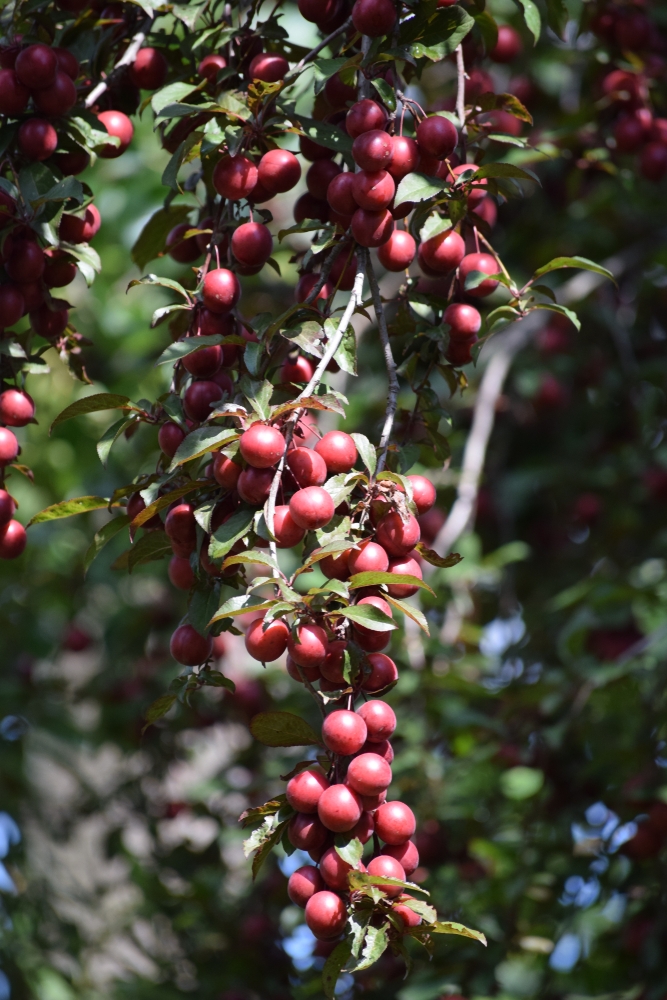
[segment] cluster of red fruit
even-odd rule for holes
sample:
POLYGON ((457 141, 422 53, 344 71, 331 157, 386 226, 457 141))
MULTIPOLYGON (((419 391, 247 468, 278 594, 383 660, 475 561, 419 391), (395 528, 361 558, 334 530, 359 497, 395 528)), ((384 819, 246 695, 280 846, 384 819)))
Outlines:
MULTIPOLYGON (((4 477, 5 467, 16 461, 20 450, 18 440, 9 427, 22 427, 33 421, 35 409, 33 402, 28 394, 15 389, 8 389, 0 394, 0 482, 4 477)), ((16 504, 12 497, 4 488, 0 488, 0 559, 14 559, 21 555, 26 545, 27 538, 25 529, 22 524, 13 518, 16 508, 16 504)))

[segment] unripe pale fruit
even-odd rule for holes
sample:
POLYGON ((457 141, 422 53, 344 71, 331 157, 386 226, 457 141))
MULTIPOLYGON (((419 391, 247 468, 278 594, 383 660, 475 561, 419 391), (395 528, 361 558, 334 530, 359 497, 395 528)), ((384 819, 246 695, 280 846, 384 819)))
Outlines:
POLYGON ((416 822, 414 814, 407 805, 399 801, 393 801, 385 803, 379 807, 374 816, 376 831, 381 840, 388 844, 395 845, 402 845, 411 838, 416 828, 416 822))
POLYGON ((287 800, 294 810, 301 813, 316 813, 319 800, 324 791, 329 787, 329 782, 321 772, 313 770, 304 770, 289 780, 286 787, 286 794, 287 800))
POLYGON ((149 90, 156 90, 164 86, 168 72, 168 64, 163 52, 151 47, 145 47, 140 49, 129 71, 130 79, 134 85, 140 89, 149 90))
POLYGON ((99 230, 101 225, 101 217, 97 207, 91 204, 86 208, 82 217, 69 214, 63 214, 58 231, 60 240, 71 243, 89 242, 99 230))
POLYGON ((465 243, 461 236, 455 231, 451 229, 438 234, 420 245, 420 253, 425 263, 437 273, 447 273, 460 265, 465 256, 465 243))
POLYGON ((314 370, 313 364, 301 354, 294 361, 286 360, 281 369, 280 377, 282 382, 287 383, 308 383, 312 377, 314 370))
POLYGON ((334 502, 330 494, 320 486, 312 486, 300 490, 291 497, 289 504, 289 508, 292 518, 298 525, 306 530, 313 530, 323 527, 331 521, 335 511, 334 502))
POLYGON ((367 740, 367 727, 362 717, 357 713, 346 710, 337 710, 326 716, 322 728, 322 738, 326 747, 334 753, 349 756, 358 752, 367 740))
POLYGON ((290 514, 288 505, 280 505, 275 508, 274 515, 274 532, 276 539, 277 548, 291 548, 302 542, 304 535, 304 530, 297 525, 293 520, 290 514))
POLYGON ((185 624, 178 627, 172 635, 170 643, 170 653, 177 662, 187 666, 196 666, 201 664, 212 654, 213 642, 212 638, 202 636, 191 624, 185 624))
POLYGON ((350 575, 365 572, 386 572, 389 564, 389 558, 384 548, 380 545, 371 541, 366 541, 360 545, 359 549, 352 549, 349 551, 348 562, 349 571, 350 575))
POLYGON ((258 506, 264 504, 269 495, 274 474, 273 469, 257 469, 250 466, 240 474, 237 485, 237 489, 241 499, 250 504, 258 506))
POLYGON ((196 522, 194 516, 194 507, 188 503, 179 503, 168 512, 165 522, 165 531, 171 542, 176 554, 185 557, 189 556, 195 550, 197 538, 196 531, 196 522))
POLYGON ((491 59, 496 62, 503 63, 511 62, 521 54, 523 47, 520 34, 513 27, 506 25, 499 25, 498 30, 497 42, 494 47, 490 50, 488 54, 491 59))
POLYGON ((206 308, 215 314, 222 314, 231 311, 237 303, 240 297, 241 291, 240 285, 236 276, 233 272, 225 268, 217 268, 208 272, 205 278, 202 293, 202 299, 206 308))
MULTIPOLYGON (((354 870, 353 866, 342 859, 334 847, 330 847, 322 855, 319 863, 321 876, 328 887, 335 890, 344 891, 349 889, 348 876, 349 872, 354 870)), ((357 865, 357 870, 365 870, 363 865, 357 865)))
POLYGON ((450 338, 461 338, 465 339, 478 333, 481 327, 482 320, 479 311, 474 307, 470 305, 462 303, 451 303, 445 311, 443 318, 445 323, 449 324, 450 328, 450 338))
POLYGON ((432 508, 435 503, 437 496, 436 490, 432 483, 424 476, 414 474, 407 477, 412 486, 413 500, 417 508, 418 515, 423 515, 432 508))
POLYGON ((215 166, 212 179, 214 188, 224 199, 237 200, 248 197, 257 183, 258 179, 258 169, 255 163, 247 157, 242 155, 233 156, 225 155, 215 166))
POLYGON ((450 120, 440 115, 434 115, 426 118, 417 126, 416 133, 417 142, 421 152, 439 159, 446 159, 454 150, 458 141, 458 132, 450 120))
POLYGON ((4 525, 13 518, 16 507, 15 502, 9 493, 4 489, 0 488, 0 525, 4 525))
POLYGON ((64 115, 76 104, 78 96, 74 83, 68 74, 59 70, 52 84, 48 87, 37 91, 33 96, 34 103, 39 112, 49 117, 54 117, 64 115))
POLYGON ((319 671, 323 678, 341 688, 347 685, 343 672, 345 650, 347 646, 347 641, 336 640, 329 643, 324 661, 320 666, 319 671))
MULTIPOLYGON (((389 572, 398 575, 410 575, 415 577, 420 580, 423 578, 421 568, 419 564, 414 558, 407 556, 392 560, 389 565, 389 572)), ((420 588, 416 585, 406 584, 389 584, 388 589, 390 596, 400 599, 404 599, 413 595, 418 592, 420 588)))
POLYGON ((355 174, 351 172, 340 173, 333 177, 327 189, 327 201, 330 207, 340 215, 346 217, 351 217, 356 211, 359 206, 353 195, 355 174))
POLYGON ((392 29, 396 21, 397 15, 396 9, 391 0, 356 0, 352 9, 352 18, 355 29, 365 35, 372 37, 379 37, 388 34, 392 29))
POLYGON ((330 431, 321 438, 315 447, 315 452, 324 460, 328 472, 336 474, 351 471, 357 459, 357 449, 353 438, 347 433, 340 431, 330 431))
POLYGON ((305 865, 296 870, 289 878, 287 888, 288 896, 294 905, 304 908, 311 897, 317 892, 325 890, 325 883, 319 870, 315 866, 305 865))
POLYGON ((289 69, 289 63, 284 57, 274 53, 260 53, 253 58, 249 66, 248 75, 251 80, 255 79, 270 83, 278 82, 284 78, 289 69))
POLYGON ((375 101, 366 98, 355 103, 346 114, 345 124, 347 133, 353 140, 363 133, 372 130, 383 130, 388 119, 385 110, 375 101))
POLYGON ((327 479, 327 468, 324 460, 318 452, 304 447, 297 447, 287 453, 287 464, 300 488, 305 488, 311 486, 320 486, 327 479))
POLYGON ((409 840, 399 845, 388 845, 383 850, 384 854, 394 858, 401 864, 408 878, 414 872, 419 865, 419 853, 417 848, 413 841, 409 840))
MULTIPOLYGON (((371 667, 371 671, 369 675, 364 678, 361 686, 363 690, 371 693, 381 691, 398 679, 398 670, 393 660, 385 654, 378 652, 368 654, 367 659, 371 667)), ((379 753, 373 745, 373 751, 379 753)))
POLYGON ((417 250, 416 243, 411 234, 403 230, 395 230, 388 241, 381 246, 378 251, 378 259, 385 269, 392 272, 398 272, 406 269, 413 261, 417 250))
POLYGON ((394 219, 391 212, 387 209, 375 212, 359 208, 352 217, 351 228, 353 237, 361 246, 369 248, 376 248, 381 246, 389 240, 394 230, 394 219))
MULTIPOLYGON (((367 871, 369 875, 385 878, 393 878, 405 882, 406 878, 405 872, 400 862, 391 856, 382 854, 372 859, 369 863, 367 871)), ((400 895, 404 889, 400 886, 381 885, 380 887, 390 899, 400 895)))
POLYGON ((0 422, 10 427, 21 427, 27 425, 34 417, 35 409, 33 401, 28 394, 15 389, 8 389, 0 394, 0 422))
POLYGON ((170 458, 173 458, 179 446, 185 437, 185 432, 176 424, 169 420, 161 425, 158 434, 158 442, 162 452, 170 458))
POLYGON ((24 112, 30 98, 30 90, 20 81, 13 68, 0 69, 0 114, 15 117, 24 112))
POLYGON ((246 648, 252 657, 263 662, 272 662, 278 659, 286 650, 289 637, 289 628, 282 619, 275 619, 264 628, 264 619, 259 619, 252 623, 247 632, 245 638, 246 648))
POLYGON ((37 90, 48 87, 54 82, 58 65, 56 55, 51 47, 40 42, 29 46, 21 51, 16 58, 14 69, 20 81, 31 90, 37 90))
POLYGON ((270 258, 273 248, 273 240, 268 227, 261 223, 249 222, 241 225, 233 232, 231 243, 232 252, 238 261, 249 266, 262 266, 270 258))
POLYGON ((309 194, 314 198, 322 201, 326 199, 329 187, 334 178, 341 173, 341 167, 330 160, 318 160, 311 165, 306 174, 306 183, 309 194))
POLYGON ((19 557, 25 549, 27 542, 27 536, 26 531, 22 524, 15 520, 10 520, 0 527, 0 559, 11 560, 19 557))
POLYGON ((120 139, 120 145, 116 146, 112 144, 103 145, 98 151, 98 155, 103 158, 117 158, 125 152, 133 138, 134 130, 131 120, 122 112, 115 110, 108 110, 98 114, 98 119, 100 123, 110 136, 120 139))
POLYGON ((18 131, 18 144, 22 153, 30 160, 42 161, 50 157, 56 150, 58 143, 57 132, 51 123, 41 118, 32 118, 22 123, 18 131))
POLYGON ((378 524, 376 534, 378 542, 390 556, 397 557, 405 556, 414 549, 420 539, 421 534, 418 522, 411 514, 405 523, 398 512, 392 511, 384 516, 378 524))
POLYGON ((420 156, 418 144, 414 139, 402 136, 391 136, 392 156, 386 168, 397 183, 409 173, 417 170, 420 156))
POLYGON ((326 940, 337 937, 344 928, 347 918, 347 914, 345 905, 340 897, 332 892, 325 890, 320 892, 316 892, 308 901, 305 908, 305 919, 308 927, 316 938, 320 940, 326 940))
POLYGON ((0 314, 2 326, 6 328, 10 327, 19 321, 24 314, 25 310, 25 301, 19 285, 11 284, 0 285, 0 314))
POLYGON ((290 820, 288 828, 288 838, 293 846, 300 850, 309 851, 315 850, 326 842, 328 833, 317 816, 303 813, 299 813, 290 820))
POLYGON ((168 574, 170 582, 178 589, 189 591, 195 583, 195 576, 190 564, 189 558, 173 555, 170 560, 168 568, 168 574))
POLYGON ((192 421, 203 422, 209 417, 216 403, 220 402, 223 392, 221 388, 215 381, 195 381, 187 389, 183 398, 183 406, 186 414, 192 421))
POLYGON ((465 280, 468 274, 475 271, 490 275, 499 273, 501 269, 497 261, 492 255, 485 253, 473 253, 465 256, 461 261, 459 267, 459 273, 461 282, 466 294, 473 297, 484 297, 491 294, 498 286, 498 280, 485 279, 476 288, 466 288, 465 280))
POLYGON ((390 765, 379 755, 372 753, 363 753, 354 757, 349 766, 346 778, 347 785, 361 796, 373 796, 378 795, 389 787, 392 779, 392 773, 390 765))
POLYGON ((259 469, 266 469, 275 465, 282 456, 285 450, 285 440, 279 429, 256 421, 241 436, 239 443, 239 449, 246 462, 253 467, 259 469))
POLYGON ((337 555, 330 555, 319 561, 319 566, 325 576, 330 579, 337 579, 343 581, 348 579, 350 575, 348 564, 348 551, 344 551, 337 555))
MULTIPOLYGON (((44 304, 29 313, 31 326, 36 333, 48 340, 55 340, 62 335, 67 326, 69 314, 67 308, 49 308, 49 305, 44 304)), ((53 302, 57 302, 61 300, 53 300, 53 302)))
POLYGON ((326 632, 322 627, 315 624, 308 623, 301 625, 297 628, 297 640, 291 634, 287 645, 289 654, 294 661, 301 666, 311 668, 319 668, 326 658, 328 647, 328 640, 326 632))
POLYGON ((379 211, 387 207, 393 199, 395 191, 395 183, 390 174, 385 170, 372 171, 362 170, 353 175, 352 193, 358 206, 369 211, 379 211))
POLYGON ((392 736, 396 728, 397 721, 394 711, 386 702, 375 699, 367 702, 359 707, 358 713, 367 725, 367 738, 370 743, 386 741, 392 736))
POLYGON ((19 447, 18 442, 12 431, 4 427, 0 427, 0 467, 15 461, 18 455, 19 447))
POLYGON ((258 171, 259 182, 271 195, 286 192, 295 187, 301 176, 301 166, 297 158, 292 152, 282 149, 273 149, 264 154, 259 162, 258 171))
POLYGON ((353 158, 361 169, 369 171, 377 171, 385 169, 390 162, 393 152, 393 147, 390 136, 385 132, 377 129, 373 129, 360 135, 353 141, 352 152, 353 158))
POLYGON ((359 819, 363 810, 359 796, 344 784, 336 784, 330 786, 324 791, 319 799, 317 809, 319 818, 325 828, 336 833, 344 832, 352 829, 359 819))

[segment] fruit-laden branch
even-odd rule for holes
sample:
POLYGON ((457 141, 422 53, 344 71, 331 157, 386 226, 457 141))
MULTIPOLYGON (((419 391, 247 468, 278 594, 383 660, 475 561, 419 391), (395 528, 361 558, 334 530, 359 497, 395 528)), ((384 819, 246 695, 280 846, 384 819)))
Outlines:
POLYGON ((122 68, 133 64, 146 39, 147 35, 148 29, 152 22, 152 18, 146 18, 142 24, 139 30, 133 37, 127 49, 115 65, 112 71, 105 80, 99 82, 87 96, 84 103, 86 108, 92 107, 107 89, 115 73, 122 68))
POLYGON ((391 349, 385 313, 383 308, 380 290, 368 250, 364 249, 361 256, 364 261, 372 296, 388 378, 388 397, 383 428, 379 446, 379 453, 376 474, 383 471, 397 407, 398 391, 399 387, 396 366, 391 349))

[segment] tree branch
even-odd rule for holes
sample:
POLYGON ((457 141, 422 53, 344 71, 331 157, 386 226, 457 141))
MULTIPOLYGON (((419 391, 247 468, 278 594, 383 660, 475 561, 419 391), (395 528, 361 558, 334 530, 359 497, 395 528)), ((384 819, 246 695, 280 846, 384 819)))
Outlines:
POLYGON ((352 17, 350 16, 340 27, 336 29, 302 58, 292 70, 285 77, 285 83, 291 82, 291 77, 301 71, 307 63, 341 34, 345 32, 352 24, 352 17))
POLYGON ((364 261, 372 296, 384 356, 388 379, 388 398, 383 428, 379 445, 380 452, 376 471, 376 475, 383 470, 396 412, 399 388, 396 365, 392 353, 379 285, 373 269, 371 258, 368 250, 364 248, 360 252, 364 261))
POLYGON ((87 109, 93 106, 101 95, 105 93, 115 73, 120 69, 134 62, 138 53, 146 39, 147 29, 152 22, 152 18, 146 18, 138 32, 133 37, 128 47, 123 55, 114 66, 114 68, 107 78, 96 85, 86 98, 84 104, 87 109))

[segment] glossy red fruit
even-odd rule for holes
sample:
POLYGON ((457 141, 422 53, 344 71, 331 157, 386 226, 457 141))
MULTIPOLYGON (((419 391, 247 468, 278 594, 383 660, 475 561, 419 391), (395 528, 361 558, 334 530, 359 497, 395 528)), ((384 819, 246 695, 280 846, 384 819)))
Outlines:
POLYGON ((248 197, 258 181, 258 169, 255 163, 247 157, 242 155, 232 156, 224 155, 214 168, 212 180, 216 190, 224 199, 237 200, 248 197))
POLYGON ((289 655, 286 657, 286 670, 290 677, 298 683, 303 683, 305 678, 312 683, 321 680, 319 669, 315 668, 307 668, 301 667, 295 663, 289 655))
POLYGON ((244 264, 252 266, 263 266, 271 255, 273 248, 273 239, 267 226, 261 223, 253 222, 248 222, 237 227, 232 236, 231 245, 233 253, 237 260, 244 264))
POLYGON ((3 327, 7 328, 12 326, 19 321, 24 314, 25 308, 25 301, 19 285, 9 284, 0 286, 0 321, 3 327))
POLYGON ((361 246, 370 248, 382 246, 391 236, 394 230, 394 218, 388 209, 376 212, 372 212, 359 208, 352 217, 351 227, 354 238, 361 246))
POLYGON ((176 261, 184 264, 193 262, 199 258, 202 252, 196 238, 192 236, 185 239, 185 234, 194 228, 190 223, 185 222, 177 225, 171 229, 165 241, 168 254, 176 261))
MULTIPOLYGON (((297 284, 295 292, 295 301, 304 303, 319 282, 321 276, 310 273, 302 275, 297 284)), ((320 289, 313 301, 314 304, 319 300, 327 300, 333 293, 334 289, 330 282, 326 281, 320 289)))
POLYGON ((164 527, 175 554, 186 557, 195 551, 197 541, 196 528, 196 522, 194 516, 194 507, 188 503, 179 503, 170 510, 166 518, 164 527))
POLYGON ((363 796, 373 796, 378 795, 389 787, 392 779, 392 773, 390 765, 380 756, 374 753, 363 753, 354 757, 349 765, 346 778, 346 782, 354 791, 363 796))
POLYGON ((512 27, 508 25, 500 25, 498 28, 498 35, 496 44, 488 53, 489 57, 495 62, 504 63, 510 62, 517 58, 523 51, 523 46, 521 37, 517 31, 512 27))
POLYGON ((487 224, 490 228, 494 227, 497 221, 498 210, 495 202, 492 198, 487 196, 473 209, 474 213, 480 216, 487 224))
POLYGON ((58 66, 57 57, 51 46, 40 43, 36 43, 22 50, 18 55, 13 68, 22 84, 32 90, 37 90, 48 87, 54 82, 58 66))
POLYGON ((173 458, 179 446, 185 437, 185 433, 178 425, 171 421, 167 421, 161 425, 158 434, 158 442, 162 452, 170 458, 173 458))
POLYGON ((202 664, 211 655, 213 647, 213 641, 211 637, 203 637, 191 624, 185 624, 178 627, 173 634, 170 641, 170 653, 177 662, 187 666, 196 666, 202 664))
POLYGON ((103 158, 116 158, 122 155, 129 146, 134 134, 134 128, 130 119, 122 112, 115 110, 107 110, 98 114, 98 120, 110 136, 120 139, 120 145, 107 144, 102 146, 98 151, 98 155, 103 158))
POLYGON ((0 467, 15 461, 18 455, 19 447, 18 442, 13 432, 6 428, 0 426, 0 467))
POLYGON ((287 464, 300 488, 306 488, 310 486, 320 486, 327 478, 327 469, 324 460, 316 451, 302 447, 288 451, 287 464))
POLYGON ((287 505, 280 505, 275 508, 274 515, 274 532, 276 539, 277 548, 291 548, 298 544, 303 540, 304 534, 304 530, 295 523, 292 518, 287 505))
POLYGON ((53 160, 65 176, 71 175, 75 176, 83 172, 90 165, 90 155, 81 149, 54 154, 53 160))
POLYGON ((351 262, 347 253, 343 252, 334 262, 330 271, 329 278, 332 283, 340 290, 345 291, 350 291, 353 287, 357 271, 357 262, 356 255, 353 255, 351 262))
POLYGON ((353 636, 356 643, 360 648, 366 652, 379 652, 386 648, 390 641, 391 636, 389 631, 373 631, 362 626, 353 626, 353 636))
POLYGON ((76 88, 70 76, 63 71, 59 70, 52 84, 48 87, 37 91, 33 96, 36 109, 41 113, 49 117, 54 117, 66 114, 77 102, 78 97, 76 88))
POLYGON ((324 92, 325 99, 333 110, 337 110, 342 109, 347 110, 348 105, 356 100, 357 95, 356 88, 344 83, 338 73, 328 79, 325 85, 324 92))
POLYGON ((258 170, 259 181, 267 191, 273 194, 286 192, 295 187, 301 176, 301 166, 297 158, 292 152, 282 149, 273 149, 263 155, 259 163, 258 170))
POLYGON ((140 49, 129 71, 130 80, 137 88, 147 90, 157 90, 165 85, 169 68, 167 60, 160 50, 150 47, 140 49))
POLYGON ((650 142, 643 148, 640 158, 640 170, 643 176, 649 180, 654 182, 658 182, 664 177, 667 172, 667 147, 661 143, 654 142, 650 142))
POLYGON ((11 560, 19 557, 25 549, 27 542, 27 536, 26 531, 22 524, 15 520, 10 520, 0 527, 0 559, 11 560))
POLYGON ((500 268, 497 261, 492 255, 485 253, 473 253, 465 256, 459 266, 459 275, 466 294, 473 297, 485 297, 493 292, 498 286, 498 280, 485 279, 476 288, 466 288, 466 276, 474 271, 489 275, 500 273, 500 268))
MULTIPOLYGON (((30 323, 34 332, 48 340, 55 340, 63 334, 67 326, 69 314, 67 308, 63 307, 50 308, 46 303, 29 313, 30 323)), ((61 300, 52 300, 55 304, 61 300)))
MULTIPOLYGON (((392 908, 392 913, 399 917, 405 928, 415 927, 420 925, 422 921, 421 916, 409 906, 400 900, 410 899, 414 898, 404 893, 397 901, 392 908)), ((439 6, 442 5, 442 0, 439 0, 439 6)))
POLYGON ((337 937, 343 929, 347 919, 347 913, 345 905, 340 897, 332 892, 326 890, 315 893, 308 901, 305 908, 305 919, 308 927, 316 938, 323 940, 337 937))
POLYGON ((215 314, 222 314, 231 311, 237 303, 240 297, 241 291, 240 285, 236 276, 233 272, 225 268, 217 268, 208 272, 205 278, 202 293, 202 299, 206 308, 215 314))
POLYGON ((275 619, 264 628, 264 619, 259 619, 252 623, 247 632, 245 638, 246 648, 252 657, 263 662, 272 662, 278 659, 286 650, 289 636, 289 628, 282 619, 275 619))
MULTIPOLYGON (((226 68, 227 62, 224 56, 212 53, 205 56, 198 65, 198 75, 208 80, 210 86, 215 84, 219 72, 226 68)), ((214 85, 211 89, 215 89, 214 85)))
POLYGON ((359 707, 358 713, 367 725, 367 741, 373 743, 388 740, 394 733, 397 723, 396 716, 392 708, 384 701, 376 699, 367 702, 359 707))
POLYGON ((0 488, 0 525, 4 525, 13 518, 16 507, 14 500, 8 492, 4 489, 0 488))
POLYGON ((397 15, 396 9, 392 0, 356 0, 352 9, 353 24, 356 30, 371 37, 379 37, 388 34, 392 29, 396 21, 397 15))
POLYGON ((348 686, 343 674, 344 660, 344 654, 348 643, 340 640, 336 640, 328 644, 326 655, 324 660, 320 666, 319 671, 322 677, 326 680, 330 682, 338 688, 342 688, 348 686))
POLYGON ((308 383, 312 377, 314 372, 314 367, 312 363, 302 355, 298 355, 293 361, 287 360, 283 363, 280 374, 281 383, 308 383))
POLYGON ((314 451, 324 460, 328 472, 336 474, 351 471, 357 459, 357 450, 353 438, 347 433, 340 431, 330 431, 319 440, 314 451))
POLYGON ((213 475, 216 481, 219 485, 228 490, 232 490, 236 488, 242 470, 240 465, 225 455, 221 451, 213 457, 213 475))
POLYGON ((288 781, 286 788, 287 801, 296 812, 316 814, 319 799, 325 790, 329 787, 329 783, 324 774, 316 770, 303 770, 288 781))
POLYGON ((203 422, 208 418, 215 407, 216 403, 220 402, 223 392, 220 386, 215 382, 208 380, 194 382, 187 388, 183 397, 183 406, 186 414, 192 421, 203 422))
POLYGON ((82 216, 63 214, 59 228, 59 236, 62 241, 73 243, 89 242, 99 231, 101 224, 101 216, 95 205, 89 204, 82 216))
POLYGON ((372 541, 366 541, 361 543, 358 549, 349 549, 348 562, 349 575, 365 572, 386 572, 389 564, 388 554, 382 546, 372 541))
POLYGON ((290 636, 287 647, 289 654, 296 664, 306 668, 319 668, 326 658, 329 643, 326 632, 322 627, 311 623, 299 625, 296 631, 297 637, 290 636))
MULTIPOLYGON (((398 679, 398 670, 393 660, 388 656, 380 652, 368 653, 367 659, 371 667, 370 675, 365 676, 361 686, 363 690, 371 693, 378 692, 383 690, 398 679)), ((379 753, 374 748, 378 744, 373 744, 373 751, 379 753)), ((390 757, 393 759, 393 750, 390 757)))
POLYGON ((267 469, 276 464, 282 456, 285 450, 285 439, 279 430, 275 427, 264 424, 260 422, 255 422, 241 436, 239 443, 240 452, 247 463, 257 469, 267 469))
POLYGON ((355 103, 346 114, 345 124, 347 133, 353 140, 363 133, 373 130, 383 130, 387 121, 387 115, 384 109, 375 101, 366 98, 355 103))
POLYGON ((358 752, 367 740, 367 727, 362 717, 357 713, 346 710, 337 710, 327 715, 323 723, 322 730, 323 741, 327 748, 334 753, 349 756, 358 752))
POLYGON ((335 512, 335 504, 330 494, 320 486, 311 486, 300 490, 291 497, 289 504, 290 513, 293 519, 298 525, 306 530, 313 530, 323 527, 330 522, 335 512))
POLYGON ((309 194, 319 201, 323 201, 327 199, 328 195, 328 189, 331 183, 341 172, 341 167, 330 160, 322 160, 315 161, 309 168, 306 175, 306 182, 309 194))
POLYGON ((486 178, 476 178, 477 171, 472 164, 461 164, 453 168, 452 173, 457 177, 464 176, 466 183, 471 185, 470 189, 467 195, 467 202, 468 208, 473 209, 485 199, 488 183, 486 178))
POLYGON ((385 843, 393 845, 401 845, 410 839, 416 830, 416 822, 414 814, 410 808, 401 801, 393 801, 382 804, 375 814, 375 828, 378 835, 385 843))
POLYGON ((323 574, 329 579, 337 579, 343 581, 348 579, 350 575, 350 571, 348 565, 348 552, 346 551, 336 555, 330 555, 321 560, 318 565, 321 569, 323 574))
POLYGON ((190 564, 189 558, 173 555, 170 560, 168 567, 168 573, 169 579, 173 586, 184 591, 189 591, 194 586, 195 576, 190 564))
POLYGON ((223 356, 223 352, 221 346, 217 345, 213 345, 208 347, 203 347, 182 358, 184 369, 197 378, 206 379, 218 372, 222 364, 223 356))
POLYGON ((26 109, 30 96, 30 91, 19 79, 14 69, 6 68, 0 70, 0 114, 15 117, 22 114, 26 109))
POLYGON ((446 354, 446 359, 453 365, 460 367, 469 364, 473 360, 471 350, 477 340, 477 335, 450 341, 446 354))
POLYGON ((46 257, 43 278, 45 285, 49 288, 59 288, 70 284, 76 276, 77 270, 76 264, 62 251, 58 250, 51 250, 46 252, 46 257))
POLYGON ((460 265, 465 256, 465 243, 461 236, 451 228, 422 243, 420 247, 420 256, 431 269, 439 274, 447 273, 460 265))
POLYGON ((327 189, 327 199, 329 206, 342 216, 351 217, 357 209, 358 205, 353 195, 355 173, 350 172, 339 173, 331 180, 327 189))
POLYGON ((458 143, 458 134, 457 130, 450 120, 440 115, 433 115, 426 118, 417 126, 416 133, 417 141, 420 151, 428 156, 444 159, 450 156, 458 143))
POLYGON ((319 818, 325 828, 335 833, 345 832, 352 829, 359 819, 363 810, 359 796, 344 784, 333 784, 324 791, 319 799, 317 809, 319 818))
POLYGON ((325 883, 319 870, 314 865, 304 865, 291 874, 288 881, 287 890, 289 898, 294 905, 304 908, 309 900, 315 893, 325 890, 325 883))
MULTIPOLYGON (((348 879, 348 874, 355 868, 340 857, 335 847, 330 847, 325 851, 320 860, 320 872, 324 881, 329 888, 342 891, 348 890, 349 886, 348 879)), ((363 871, 363 866, 359 869, 363 871)))
POLYGON ((272 83, 277 82, 283 79, 289 70, 289 63, 284 57, 274 53, 260 53, 253 58, 249 66, 248 75, 249 79, 253 80, 257 79, 265 82, 272 83))
POLYGON ((299 813, 290 820, 288 828, 288 838, 291 844, 298 849, 306 851, 312 851, 323 845, 328 837, 328 832, 317 816, 309 814, 299 813))
POLYGON ((385 269, 392 272, 398 272, 407 269, 414 259, 417 247, 414 238, 405 230, 395 230, 388 241, 381 246, 378 251, 378 259, 385 269))
MULTIPOLYGON (((410 575, 422 580, 422 571, 418 562, 413 558, 407 556, 392 560, 389 565, 389 572, 398 575, 410 575)), ((404 584, 389 584, 388 591, 391 596, 399 599, 403 599, 412 596, 418 592, 420 588, 416 585, 404 584)))
POLYGON ((398 845, 389 845, 383 848, 383 853, 396 859, 402 866, 407 877, 411 875, 419 865, 419 853, 416 846, 413 841, 408 840, 398 845))
POLYGON ((395 182, 387 170, 371 171, 361 170, 353 175, 352 194, 358 206, 369 211, 379 211, 387 207, 393 199, 395 191, 395 182))
MULTIPOLYGON (((394 761, 394 752, 391 743, 387 740, 377 742, 373 742, 367 741, 361 749, 363 753, 368 752, 375 753, 379 755, 390 764, 394 761)), ((370 654, 374 656, 383 654, 370 654)))
POLYGON ((391 136, 392 155, 386 169, 397 183, 409 173, 418 169, 420 155, 418 145, 414 139, 402 136, 391 136))
POLYGON ((300 152, 306 160, 313 162, 319 159, 332 159, 335 155, 335 150, 322 146, 305 136, 300 136, 299 141, 300 152))
POLYGON ((404 522, 398 512, 392 511, 384 516, 378 524, 376 534, 378 542, 387 552, 390 556, 399 557, 408 555, 420 540, 420 531, 419 524, 411 514, 408 521, 404 522))
MULTIPOLYGON (((32 399, 27 393, 14 389, 8 389, 0 394, 0 422, 8 426, 21 427, 26 425, 34 419, 35 407, 32 399)), ((0 315, 2 315, 2 301, 0 297, 0 315)))
POLYGON ((390 136, 385 132, 377 129, 373 129, 358 136, 353 142, 352 153, 354 159, 361 169, 369 171, 377 171, 385 169, 391 160, 393 152, 393 146, 390 136))
POLYGON ((240 497, 246 502, 256 506, 264 504, 269 495, 274 474, 273 469, 260 469, 249 467, 242 472, 238 479, 237 488, 240 497))
POLYGON ((432 508, 435 503, 437 496, 436 490, 432 483, 424 476, 414 474, 407 477, 412 487, 413 501, 417 508, 418 515, 422 515, 432 508))
POLYGON ((329 220, 329 207, 327 202, 322 200, 317 199, 308 193, 304 193, 296 202, 294 208, 294 216, 295 222, 300 223, 307 219, 325 222, 329 220))
POLYGON ((41 118, 32 118, 23 122, 18 131, 18 144, 21 152, 30 160, 43 161, 52 155, 58 144, 57 132, 51 123, 41 118))
MULTIPOLYGON (((131 495, 128 500, 126 511, 128 518, 132 521, 143 511, 146 509, 146 504, 140 493, 136 492, 131 495)), ((147 529, 158 529, 163 530, 164 526, 159 514, 155 514, 141 526, 147 529)))
POLYGON ((467 338, 478 333, 481 327, 481 316, 478 310, 474 307, 470 305, 462 303, 452 303, 446 308, 443 318, 444 322, 450 325, 450 338, 454 339, 461 338, 467 338))
MULTIPOLYGON (((367 871, 369 875, 385 878, 393 878, 405 882, 406 878, 405 872, 399 861, 389 855, 382 854, 372 859, 369 863, 367 871)), ((400 886, 382 885, 381 888, 390 899, 400 895, 404 888, 400 886)))

